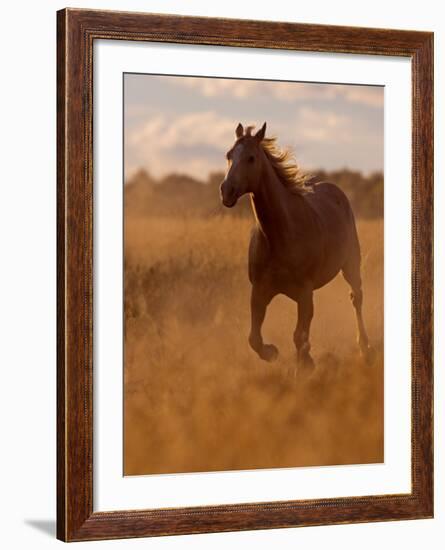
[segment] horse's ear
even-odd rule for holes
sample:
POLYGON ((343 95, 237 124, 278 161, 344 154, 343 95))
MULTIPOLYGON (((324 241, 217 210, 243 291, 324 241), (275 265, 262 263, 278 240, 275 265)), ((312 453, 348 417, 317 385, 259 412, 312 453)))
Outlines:
POLYGON ((241 138, 243 135, 244 131, 243 127, 241 123, 239 123, 236 129, 236 136, 237 138, 241 138))
POLYGON ((266 130, 266 122, 264 122, 264 123, 260 130, 255 134, 255 138, 260 142, 264 139, 266 130))

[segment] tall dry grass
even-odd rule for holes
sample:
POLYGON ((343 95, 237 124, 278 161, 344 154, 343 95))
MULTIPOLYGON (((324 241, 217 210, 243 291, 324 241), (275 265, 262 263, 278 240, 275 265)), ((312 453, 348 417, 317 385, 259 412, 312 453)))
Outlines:
POLYGON ((204 218, 146 217, 125 216, 125 330, 124 467, 126 475, 142 474, 382 462, 383 458, 383 224, 381 220, 360 222, 358 226, 363 255, 364 315, 376 357, 373 366, 363 365, 356 349, 355 321, 347 285, 340 276, 316 293, 311 339, 317 367, 310 377, 297 370, 292 335, 296 321, 296 305, 282 296, 275 298, 268 310, 263 331, 265 341, 276 344, 281 352, 278 360, 271 364, 262 362, 248 347, 250 285, 247 276, 247 249, 252 221, 229 216, 204 218))

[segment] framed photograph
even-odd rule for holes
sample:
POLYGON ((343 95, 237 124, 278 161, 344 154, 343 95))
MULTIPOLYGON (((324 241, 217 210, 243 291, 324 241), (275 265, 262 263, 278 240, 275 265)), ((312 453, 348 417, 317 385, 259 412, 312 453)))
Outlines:
POLYGON ((433 125, 433 33, 423 32, 67 9, 58 12, 58 466, 57 538, 66 541, 104 539, 424 518, 433 517, 432 357, 433 125))

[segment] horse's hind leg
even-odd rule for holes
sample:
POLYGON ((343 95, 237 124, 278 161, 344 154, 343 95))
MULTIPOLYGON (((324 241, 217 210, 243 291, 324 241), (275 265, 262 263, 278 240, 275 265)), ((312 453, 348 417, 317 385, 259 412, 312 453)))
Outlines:
POLYGON ((270 362, 275 360, 278 355, 278 350, 273 344, 264 344, 261 332, 261 328, 264 320, 267 307, 274 295, 274 293, 261 285, 255 284, 252 286, 251 301, 251 330, 249 338, 249 343, 252 348, 260 357, 262 359, 270 362))
POLYGON ((307 289, 298 296, 298 319, 297 326, 294 333, 294 341, 297 351, 297 358, 300 365, 307 367, 313 367, 314 363, 310 353, 310 347, 309 338, 310 326, 313 316, 313 294, 312 289, 307 289))
POLYGON ((356 255, 351 258, 342 270, 343 275, 345 279, 351 287, 351 293, 350 295, 353 306, 355 310, 358 330, 358 342, 361 353, 364 358, 369 361, 371 357, 368 338, 365 327, 362 314, 363 293, 362 288, 362 284, 360 270, 360 256, 356 255))

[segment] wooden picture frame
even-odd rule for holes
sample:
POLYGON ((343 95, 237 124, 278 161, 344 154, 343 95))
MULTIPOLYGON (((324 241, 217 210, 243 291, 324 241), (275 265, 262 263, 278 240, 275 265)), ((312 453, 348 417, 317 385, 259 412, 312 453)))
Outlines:
POLYGON ((433 376, 432 357, 433 335, 432 319, 433 227, 433 33, 422 32, 177 16, 66 9, 57 13, 57 130, 58 216, 57 227, 58 279, 57 478, 57 538, 66 541, 73 541, 165 535, 424 518, 433 517, 433 376), (407 57, 412 60, 412 463, 411 471, 412 492, 401 494, 181 508, 93 512, 93 171, 92 148, 93 100, 93 42, 98 39, 196 44, 407 57))

